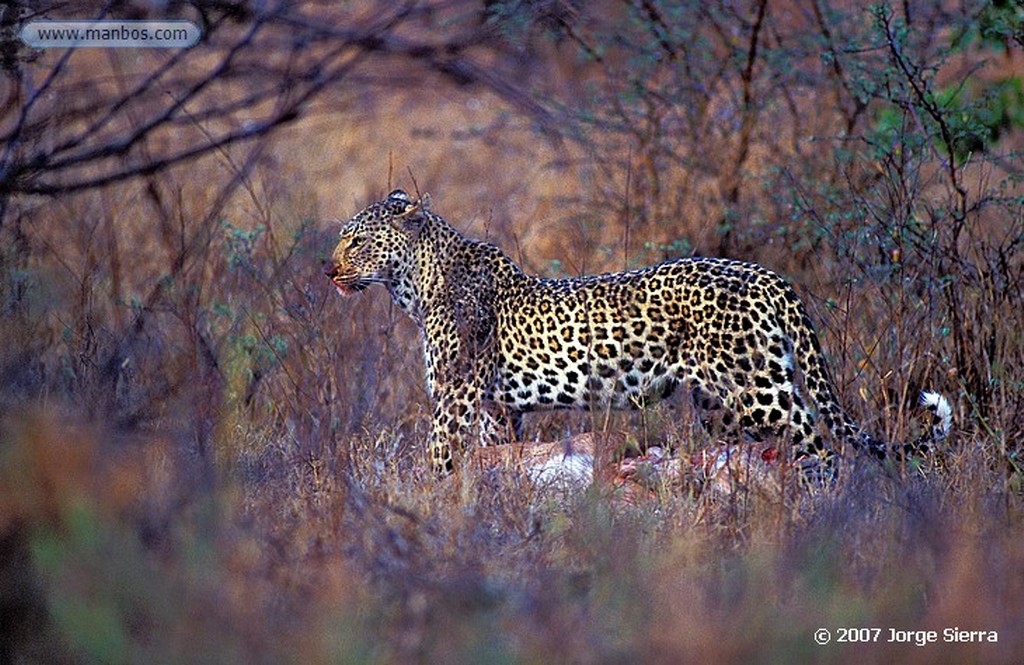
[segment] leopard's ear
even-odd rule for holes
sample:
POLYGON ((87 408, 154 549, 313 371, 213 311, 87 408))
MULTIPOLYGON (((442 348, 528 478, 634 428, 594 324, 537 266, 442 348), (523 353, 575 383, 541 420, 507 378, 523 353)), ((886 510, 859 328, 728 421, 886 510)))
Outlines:
POLYGON ((408 230, 418 229, 426 218, 425 214, 429 209, 431 201, 429 193, 426 193, 419 199, 415 201, 409 201, 405 206, 403 211, 394 217, 401 222, 403 227, 408 230))

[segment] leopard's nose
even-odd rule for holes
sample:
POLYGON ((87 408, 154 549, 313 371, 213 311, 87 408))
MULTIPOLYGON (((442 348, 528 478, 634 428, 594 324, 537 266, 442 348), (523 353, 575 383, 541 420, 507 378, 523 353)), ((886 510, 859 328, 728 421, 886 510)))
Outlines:
POLYGON ((337 266, 334 266, 329 269, 324 271, 324 273, 327 277, 332 279, 338 275, 338 271, 337 266))

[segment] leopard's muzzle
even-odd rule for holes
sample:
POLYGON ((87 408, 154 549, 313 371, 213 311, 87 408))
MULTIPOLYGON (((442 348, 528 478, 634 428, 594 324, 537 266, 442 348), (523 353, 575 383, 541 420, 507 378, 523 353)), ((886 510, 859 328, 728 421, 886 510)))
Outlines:
POLYGON ((325 275, 329 278, 339 293, 345 296, 348 296, 363 290, 369 286, 370 282, 364 278, 354 273, 342 273, 336 265, 335 267, 325 271, 325 275))

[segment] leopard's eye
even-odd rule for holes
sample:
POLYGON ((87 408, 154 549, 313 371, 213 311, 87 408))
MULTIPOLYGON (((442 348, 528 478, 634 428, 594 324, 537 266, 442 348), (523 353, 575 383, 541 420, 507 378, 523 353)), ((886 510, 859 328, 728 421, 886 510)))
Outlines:
POLYGON ((360 236, 354 236, 350 239, 349 246, 350 249, 355 249, 361 246, 364 242, 364 238, 360 236))

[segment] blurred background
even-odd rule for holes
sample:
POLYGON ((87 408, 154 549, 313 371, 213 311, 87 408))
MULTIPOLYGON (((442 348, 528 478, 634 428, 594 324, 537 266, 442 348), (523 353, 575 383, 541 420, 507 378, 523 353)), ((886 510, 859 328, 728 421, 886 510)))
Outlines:
MULTIPOLYGON (((1024 424, 1024 7, 1011 0, 873 4, 833 0, 285 2, 16 2, 0 11, 0 662, 334 662, 369 661, 592 662, 709 660, 1011 662, 1024 652, 1024 560, 1020 445, 1024 424), (600 485, 555 502, 515 474, 471 468, 444 482, 424 471, 429 412, 417 332, 379 289, 340 299, 322 273, 340 222, 396 187, 431 193, 435 210, 467 235, 497 243, 530 273, 555 277, 638 267, 681 256, 720 256, 759 262, 788 278, 805 301, 821 335, 846 406, 867 430, 895 441, 915 436, 914 408, 920 388, 942 391, 953 402, 955 433, 935 463, 893 475, 858 471, 827 496, 735 496, 712 511, 697 491, 662 491, 644 506, 619 506, 600 485), (202 42, 192 49, 31 49, 18 36, 26 22, 47 19, 187 19, 202 27, 202 42), (940 630, 940 645, 814 644, 819 626, 940 630), (999 631, 997 644, 942 643, 942 628, 999 631)), ((526 435, 546 441, 592 429, 615 429, 690 452, 708 443, 692 430, 685 403, 633 413, 532 415, 526 435)))

